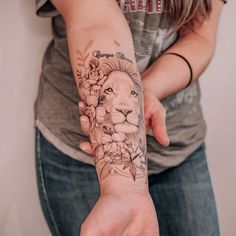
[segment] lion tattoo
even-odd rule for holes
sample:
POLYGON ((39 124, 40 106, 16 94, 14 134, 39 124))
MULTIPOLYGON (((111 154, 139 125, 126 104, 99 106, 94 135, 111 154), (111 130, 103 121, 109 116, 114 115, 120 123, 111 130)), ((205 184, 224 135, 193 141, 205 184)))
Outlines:
POLYGON ((143 118, 142 89, 139 76, 134 69, 132 64, 117 59, 101 60, 93 58, 88 63, 89 67, 84 66, 85 71, 78 71, 80 94, 85 106, 85 110, 84 114, 88 117, 90 124, 90 138, 93 148, 95 159, 95 163, 100 172, 100 178, 104 179, 110 174, 117 173, 134 179, 144 177, 146 172, 146 160, 145 155, 146 151, 145 132, 145 128, 143 122, 143 118))
POLYGON ((107 80, 103 85, 101 89, 100 96, 104 98, 103 102, 103 106, 105 107, 107 113, 110 114, 112 124, 113 124, 116 132, 130 133, 134 133, 138 131, 139 119, 140 112, 138 92, 132 80, 127 73, 123 72, 115 71, 110 74, 107 80))

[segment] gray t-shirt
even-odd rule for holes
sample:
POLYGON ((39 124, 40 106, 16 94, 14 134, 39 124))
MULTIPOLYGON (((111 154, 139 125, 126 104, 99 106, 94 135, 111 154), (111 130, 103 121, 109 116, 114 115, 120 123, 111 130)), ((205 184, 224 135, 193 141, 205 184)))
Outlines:
MULTIPOLYGON (((75 81, 73 77, 68 51, 65 25, 63 19, 48 0, 36 0, 36 8, 38 16, 48 17, 52 17, 52 28, 53 38, 47 48, 44 56, 37 100, 35 106, 36 126, 51 143, 60 150, 71 157, 86 163, 93 164, 93 158, 80 150, 79 146, 80 142, 89 138, 82 133, 80 125, 78 107, 79 97, 75 81)), ((203 143, 205 137, 206 129, 200 104, 200 91, 198 82, 194 82, 191 86, 178 93, 166 98, 162 102, 167 110, 167 125, 171 143, 169 147, 163 147, 157 143, 150 131, 147 136, 147 152, 149 174, 158 173, 168 168, 178 165, 182 162, 195 150, 203 143)), ((138 8, 138 3, 134 9, 121 4, 123 12, 129 24, 132 34, 134 42, 135 53, 138 66, 140 72, 144 71, 154 60, 160 56, 162 52, 172 45, 177 40, 177 33, 170 34, 172 23, 168 14, 159 12, 155 10, 156 8, 145 10, 138 8)))

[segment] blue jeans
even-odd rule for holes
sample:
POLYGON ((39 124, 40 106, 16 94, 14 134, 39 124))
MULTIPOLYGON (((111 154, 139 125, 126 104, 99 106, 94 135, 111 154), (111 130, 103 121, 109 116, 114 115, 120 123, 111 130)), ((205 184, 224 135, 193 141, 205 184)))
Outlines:
MULTIPOLYGON (((150 193, 154 202, 157 211, 161 236, 219 236, 219 228, 215 200, 205 154, 205 146, 203 144, 179 166, 167 170, 159 174, 149 176, 149 183, 150 193)), ((94 205, 99 195, 99 185, 96 173, 95 167, 73 159, 61 152, 48 142, 38 130, 36 136, 37 148, 36 159, 37 181, 41 204, 44 215, 53 236, 79 236, 80 226, 94 205)))

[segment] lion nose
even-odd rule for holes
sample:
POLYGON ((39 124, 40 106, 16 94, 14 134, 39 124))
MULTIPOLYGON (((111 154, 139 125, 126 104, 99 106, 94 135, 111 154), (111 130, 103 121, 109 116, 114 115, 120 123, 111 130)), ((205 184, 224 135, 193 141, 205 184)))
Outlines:
POLYGON ((121 113, 125 116, 126 116, 131 113, 132 113, 132 110, 128 109, 118 109, 116 108, 117 111, 121 113))

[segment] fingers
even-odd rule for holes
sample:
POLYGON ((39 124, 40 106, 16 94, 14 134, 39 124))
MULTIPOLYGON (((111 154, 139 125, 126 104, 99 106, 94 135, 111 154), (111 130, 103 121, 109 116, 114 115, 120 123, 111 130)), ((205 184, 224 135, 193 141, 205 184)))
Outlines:
POLYGON ((159 143, 164 146, 168 146, 169 144, 169 139, 167 131, 166 122, 166 114, 164 108, 163 108, 160 110, 152 113, 151 117, 151 121, 152 131, 154 136, 159 143))
POLYGON ((78 105, 79 107, 79 111, 80 115, 84 115, 85 107, 84 103, 81 101, 80 101, 78 105))
POLYGON ((80 119, 81 127, 81 128, 84 133, 84 134, 89 135, 89 128, 90 124, 89 117, 83 114, 85 114, 85 106, 83 102, 79 102, 78 106, 79 106, 80 119))
POLYGON ((79 145, 81 149, 81 150, 88 154, 89 155, 93 155, 92 147, 90 142, 83 142, 79 145))
POLYGON ((150 128, 151 126, 150 117, 146 117, 148 118, 145 117, 145 123, 146 128, 150 128))
POLYGON ((159 143, 164 146, 168 146, 169 144, 169 138, 167 133, 166 120, 166 112, 162 104, 155 98, 151 98, 151 100, 149 96, 149 99, 146 100, 144 109, 145 111, 145 124, 147 128, 151 126, 152 130, 154 136, 159 143))
POLYGON ((152 132, 154 136, 159 143, 164 146, 169 146, 170 142, 169 139, 165 122, 165 120, 164 118, 160 119, 157 115, 153 115, 151 120, 152 124, 152 132))
POLYGON ((148 103, 147 104, 145 100, 144 107, 144 112, 145 126, 146 128, 150 128, 151 126, 151 121, 150 120, 151 116, 150 111, 150 107, 148 103))
MULTIPOLYGON (((86 116, 82 115, 80 118, 81 128, 83 132, 87 135, 89 135, 89 127, 90 123, 89 122, 89 118, 86 116)), ((79 145, 82 150, 83 151, 89 155, 93 155, 91 143, 89 142, 83 142, 79 145)))
MULTIPOLYGON (((79 102, 79 110, 81 117, 80 115, 80 120, 81 128, 84 134, 85 134, 89 136, 90 121, 89 120, 88 116, 84 115, 85 111, 85 106, 83 102, 79 102)), ((81 150, 88 154, 89 155, 93 155, 91 143, 89 142, 83 142, 79 145, 81 149, 81 150)))
POLYGON ((88 117, 84 115, 83 114, 80 118, 81 128, 84 133, 84 134, 89 135, 89 130, 90 122, 88 117))

